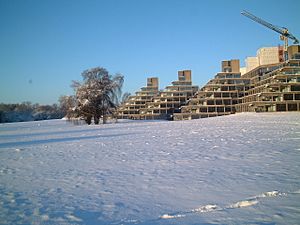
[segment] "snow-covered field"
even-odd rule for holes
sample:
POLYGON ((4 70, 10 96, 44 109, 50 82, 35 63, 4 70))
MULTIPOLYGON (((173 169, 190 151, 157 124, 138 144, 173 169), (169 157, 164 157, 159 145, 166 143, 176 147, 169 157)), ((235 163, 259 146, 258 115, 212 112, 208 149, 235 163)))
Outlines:
POLYGON ((245 113, 228 116, 188 121, 122 121, 118 123, 95 126, 80 125, 76 126, 61 120, 7 124, 0 124, 0 224, 62 224, 204 224, 300 224, 300 113, 269 113, 265 114, 245 113))

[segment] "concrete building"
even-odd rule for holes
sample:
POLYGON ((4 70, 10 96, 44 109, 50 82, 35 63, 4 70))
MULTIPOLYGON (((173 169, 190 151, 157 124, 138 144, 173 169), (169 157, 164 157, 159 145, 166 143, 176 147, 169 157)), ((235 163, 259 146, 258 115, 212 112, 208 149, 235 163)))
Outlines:
POLYGON ((226 60, 222 61, 221 65, 222 69, 221 71, 224 72, 228 72, 239 73, 240 71, 240 63, 238 59, 234 59, 230 60, 226 60))
POLYGON ((187 105, 181 107, 181 113, 174 113, 174 120, 190 119, 194 119, 226 115, 230 114, 235 113, 235 104, 240 103, 241 99, 244 95, 245 91, 249 89, 250 80, 242 77, 241 76, 239 65, 239 60, 227 60, 222 62, 222 72, 217 73, 215 77, 211 80, 202 88, 198 91, 194 97, 189 100, 187 105))
POLYGON ((248 72, 255 68, 259 66, 259 61, 257 56, 253 57, 247 57, 245 60, 246 72, 248 72))
MULTIPOLYGON (((290 60, 283 62, 279 62, 265 65, 261 65, 253 69, 241 76, 241 73, 225 72, 220 72, 202 88, 196 94, 192 99, 190 99, 187 105, 181 107, 181 113, 174 113, 174 120, 191 119, 203 118, 217 116, 226 115, 237 112, 272 112, 295 111, 300 111, 300 46, 290 46, 288 49, 290 60)), ((224 69, 222 61, 222 70, 229 71, 231 69, 224 69)), ((268 63, 272 61, 271 56, 269 61, 261 61, 268 63)), ((227 60, 225 64, 229 65, 227 60)))
POLYGON ((247 57, 245 61, 246 68, 246 72, 248 72, 254 69, 259 66, 274 64, 279 63, 284 61, 284 54, 282 45, 277 47, 264 47, 257 50, 257 55, 253 57, 247 57))
POLYGON ((159 86, 158 79, 157 77, 149 77, 151 78, 147 78, 147 86, 143 87, 132 96, 130 96, 126 102, 118 108, 118 117, 124 119, 139 119, 141 115, 140 114, 140 110, 144 109, 146 107, 146 103, 152 101, 153 97, 157 96, 159 92, 158 87, 159 86))
POLYGON ((241 67, 240 70, 241 76, 243 76, 246 72, 246 67, 241 67))
POLYGON ((263 48, 258 49, 257 54, 258 62, 260 66, 263 65, 273 64, 281 62, 279 60, 279 51, 278 47, 265 47, 263 48))
POLYGON ((300 59, 300 46, 298 45, 291 45, 293 46, 289 46, 288 49, 288 58, 291 59, 300 59))
POLYGON ((295 56, 300 55, 300 46, 291 46, 287 48, 291 58, 285 62, 278 63, 260 66, 246 74, 243 77, 250 79, 250 84, 252 88, 246 91, 245 96, 242 98, 240 103, 235 106, 237 112, 271 112, 294 111, 300 111, 300 58, 292 57, 295 56))
POLYGON ((151 102, 147 102, 146 107, 140 110, 141 119, 172 119, 174 112, 180 112, 180 107, 187 104, 188 99, 194 96, 194 95, 198 90, 198 86, 192 85, 191 70, 184 70, 182 71, 178 71, 178 80, 172 82, 172 85, 168 86, 156 96, 153 98, 151 102))
POLYGON ((259 62, 268 64, 264 65, 260 65, 241 75, 241 70, 238 59, 222 61, 221 66, 222 72, 217 73, 206 85, 199 90, 197 86, 192 85, 190 70, 178 71, 178 80, 172 82, 172 85, 166 87, 164 91, 158 92, 158 78, 148 78, 147 87, 143 88, 128 100, 119 110, 119 118, 146 119, 172 119, 177 120, 202 118, 226 115, 238 112, 271 112, 294 111, 300 111, 300 45, 288 46, 289 59, 284 62, 280 62, 281 48, 277 48, 279 52, 277 56, 279 57, 276 63, 272 63, 275 57, 267 57, 268 54, 275 54, 274 49, 269 51, 260 51, 259 55, 265 59, 259 62))

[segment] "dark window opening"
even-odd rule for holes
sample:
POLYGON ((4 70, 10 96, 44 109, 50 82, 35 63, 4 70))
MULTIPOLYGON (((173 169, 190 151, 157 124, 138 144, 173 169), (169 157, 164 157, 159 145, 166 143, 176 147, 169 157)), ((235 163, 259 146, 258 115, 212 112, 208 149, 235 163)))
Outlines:
POLYGON ((286 105, 284 104, 277 104, 276 107, 276 111, 280 112, 281 111, 286 111, 286 105))
POLYGON ((288 111, 297 111, 297 104, 288 104, 288 111))
POLYGON ((284 100, 293 100, 293 94, 284 94, 284 100))
POLYGON ((297 86, 293 85, 291 87, 291 91, 300 91, 300 86, 296 85, 297 86))

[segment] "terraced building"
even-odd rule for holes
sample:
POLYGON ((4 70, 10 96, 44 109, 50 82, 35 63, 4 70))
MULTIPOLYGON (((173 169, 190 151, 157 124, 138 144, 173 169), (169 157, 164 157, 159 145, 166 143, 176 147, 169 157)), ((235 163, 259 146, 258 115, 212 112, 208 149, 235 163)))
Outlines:
POLYGON ((300 111, 300 46, 291 46, 288 48, 289 58, 286 62, 257 67, 244 75, 244 77, 249 78, 252 88, 247 91, 241 102, 235 106, 237 112, 271 112, 294 111, 300 111))
POLYGON ((180 107, 187 104, 188 99, 194 96, 198 89, 198 86, 192 85, 192 77, 191 70, 184 70, 182 71, 178 71, 178 80, 172 82, 172 85, 168 86, 162 91, 160 91, 159 95, 154 97, 152 101, 147 103, 144 109, 140 110, 140 114, 143 115, 143 119, 172 119, 174 112, 180 112, 180 107))
POLYGON ((212 117, 216 116, 227 115, 235 113, 235 105, 241 102, 241 98, 244 97, 246 91, 250 89, 250 80, 241 76, 239 60, 232 60, 222 61, 222 72, 217 73, 215 77, 211 80, 202 88, 198 91, 194 97, 189 100, 187 105, 181 107, 181 113, 174 113, 174 120, 190 119, 194 119, 212 117))
POLYGON ((205 86, 198 91, 194 98, 190 99, 186 106, 181 107, 181 113, 174 113, 174 120, 205 118, 231 114, 237 112, 272 112, 295 111, 300 111, 300 46, 289 46, 288 51, 289 58, 286 62, 281 62, 265 65, 261 65, 242 75, 238 71, 236 64, 240 63, 236 60, 222 61, 222 72, 217 74, 214 79, 210 80, 205 86))
POLYGON ((125 119, 139 119, 141 118, 140 111, 144 109, 145 108, 147 103, 152 101, 153 97, 157 96, 159 92, 159 82, 157 77, 149 77, 151 78, 147 78, 147 86, 143 87, 132 96, 129 96, 128 100, 118 108, 118 118, 125 119))
POLYGON ((128 100, 119 110, 119 118, 146 119, 172 119, 177 120, 205 118, 232 114, 238 112, 271 112, 294 111, 300 111, 300 45, 288 46, 288 51, 289 59, 282 63, 276 49, 276 63, 258 66, 241 75, 240 63, 238 59, 222 61, 222 72, 217 73, 207 84, 198 91, 198 86, 192 85, 190 70, 178 71, 178 80, 173 82, 162 91, 158 91, 158 78, 149 78, 147 87, 143 88, 128 100))

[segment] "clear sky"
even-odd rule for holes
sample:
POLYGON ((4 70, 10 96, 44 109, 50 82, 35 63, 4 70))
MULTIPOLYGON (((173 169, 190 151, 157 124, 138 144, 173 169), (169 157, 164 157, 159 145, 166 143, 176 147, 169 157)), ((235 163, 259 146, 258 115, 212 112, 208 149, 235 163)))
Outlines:
POLYGON ((49 104, 56 103, 60 95, 71 95, 73 91, 70 86, 72 80, 81 80, 81 72, 86 69, 99 66, 107 68, 112 74, 119 72, 125 76, 123 92, 127 91, 133 93, 146 84, 146 78, 150 76, 158 76, 160 80, 160 89, 177 79, 177 70, 191 69, 193 83, 202 86, 220 70, 220 60, 239 58, 243 66, 245 57, 255 55, 258 48, 265 46, 276 46, 282 43, 279 39, 279 34, 256 23, 240 14, 243 9, 247 10, 273 24, 287 27, 295 37, 300 38, 300 0, 287 0, 283 1, 275 0, 212 0, 208 1, 194 0, 78 0, 0 0, 0 102, 9 103, 16 103, 26 101, 43 104, 49 104))

